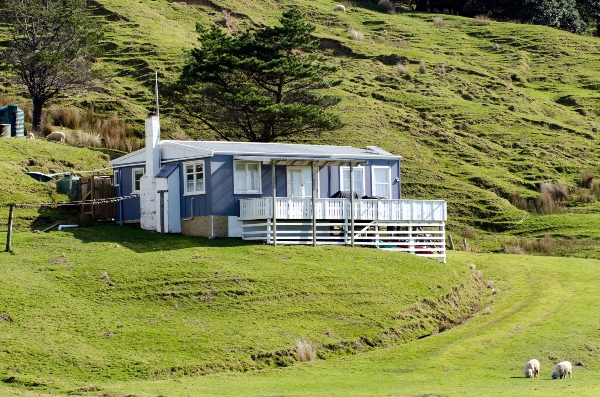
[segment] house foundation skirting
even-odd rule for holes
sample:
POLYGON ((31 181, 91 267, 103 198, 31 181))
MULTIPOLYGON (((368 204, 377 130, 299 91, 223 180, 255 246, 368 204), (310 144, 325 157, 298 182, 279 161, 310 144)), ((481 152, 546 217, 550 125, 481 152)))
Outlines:
MULTIPOLYGON (((354 245, 369 246, 382 249, 411 253, 419 256, 433 258, 446 262, 445 235, 445 223, 441 221, 384 221, 372 220, 354 222, 354 245)), ((313 240, 313 225, 312 220, 283 220, 277 219, 275 234, 273 228, 273 219, 242 221, 242 239, 247 240, 254 240, 263 241, 269 244, 303 244, 308 245, 314 242, 319 245, 351 245, 352 239, 351 223, 347 220, 316 220, 315 237, 313 240)))
POLYGON ((181 232, 183 235, 196 236, 210 238, 228 237, 228 216, 199 216, 191 219, 185 219, 181 221, 181 232))

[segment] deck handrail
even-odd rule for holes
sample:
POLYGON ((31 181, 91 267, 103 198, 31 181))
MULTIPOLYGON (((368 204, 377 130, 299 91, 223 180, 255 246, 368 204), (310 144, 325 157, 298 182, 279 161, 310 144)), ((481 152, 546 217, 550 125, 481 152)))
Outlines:
MULTIPOLYGON (((354 199, 354 220, 361 220, 433 221, 447 221, 447 205, 445 200, 428 200, 354 199)), ((276 203, 277 219, 312 219, 312 200, 309 196, 304 198, 296 197, 276 197, 276 203)), ((316 219, 323 220, 350 219, 350 199, 344 198, 315 198, 316 219)), ((273 201, 271 197, 240 199, 240 220, 249 220, 268 219, 272 218, 273 201)))

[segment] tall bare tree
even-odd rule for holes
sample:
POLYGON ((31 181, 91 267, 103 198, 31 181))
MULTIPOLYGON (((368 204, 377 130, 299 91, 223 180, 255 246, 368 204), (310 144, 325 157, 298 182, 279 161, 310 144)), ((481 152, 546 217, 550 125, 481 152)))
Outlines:
POLYGON ((100 50, 98 44, 102 36, 100 26, 92 16, 85 0, 0 0, 0 19, 10 34, 9 44, 0 53, 0 59, 16 77, 16 81, 26 87, 33 102, 33 129, 41 132, 42 122, 42 110, 47 101, 59 95, 73 90, 89 88, 93 82, 95 77, 91 67, 94 57, 98 55, 100 50))

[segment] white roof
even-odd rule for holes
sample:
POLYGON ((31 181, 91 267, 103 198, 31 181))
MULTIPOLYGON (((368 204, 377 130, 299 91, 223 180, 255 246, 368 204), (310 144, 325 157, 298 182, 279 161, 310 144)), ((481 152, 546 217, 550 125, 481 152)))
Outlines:
MULTIPOLYGON (((270 159, 317 159, 324 160, 329 159, 336 160, 368 160, 373 159, 400 160, 401 156, 394 155, 375 146, 370 146, 364 149, 355 148, 350 146, 318 145, 278 143, 232 142, 222 141, 194 141, 160 140, 161 162, 167 162, 224 155, 243 156, 247 158, 255 157, 263 161, 270 159)), ((113 168, 145 163, 145 149, 141 149, 111 161, 113 168)))

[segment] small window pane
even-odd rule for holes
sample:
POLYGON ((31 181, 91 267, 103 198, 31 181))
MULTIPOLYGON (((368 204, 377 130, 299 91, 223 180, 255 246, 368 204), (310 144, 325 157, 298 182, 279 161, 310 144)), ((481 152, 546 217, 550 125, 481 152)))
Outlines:
POLYGON ((261 184, 260 180, 260 164, 257 162, 240 162, 235 162, 235 193, 259 193, 261 184))
POLYGON ((236 186, 235 187, 236 191, 245 191, 246 189, 246 176, 245 169, 243 166, 241 171, 239 170, 239 166, 240 165, 236 166, 235 182, 236 186))

